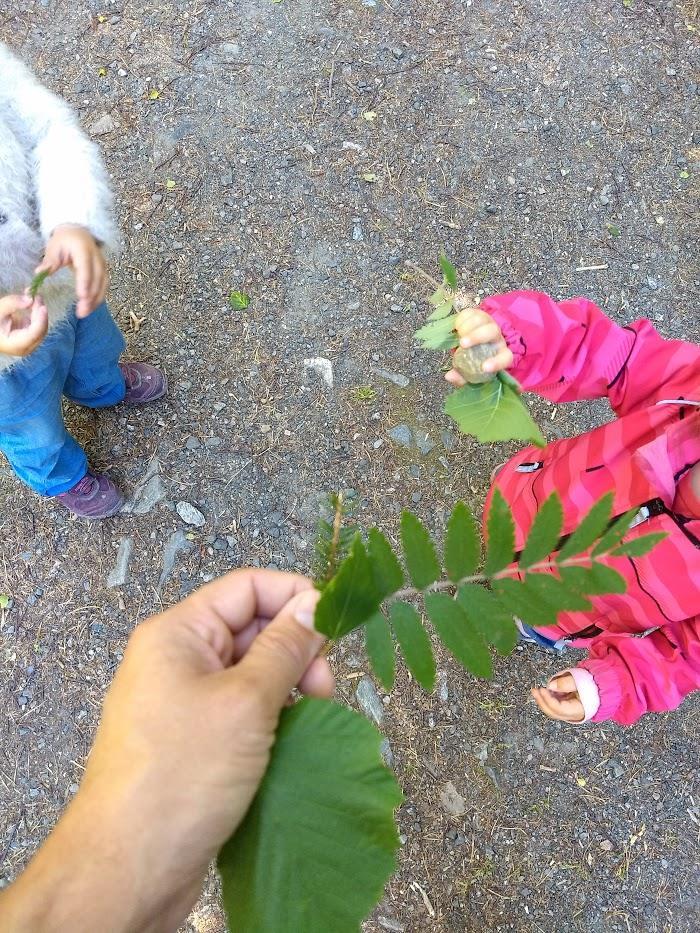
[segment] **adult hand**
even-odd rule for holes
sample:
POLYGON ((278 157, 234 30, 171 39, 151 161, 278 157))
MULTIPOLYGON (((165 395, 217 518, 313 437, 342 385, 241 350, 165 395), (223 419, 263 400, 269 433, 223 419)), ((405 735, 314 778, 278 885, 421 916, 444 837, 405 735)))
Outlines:
POLYGON ((0 299, 0 353, 21 357, 28 355, 41 343, 48 330, 48 311, 40 296, 33 300, 29 295, 9 295, 0 299))
POLYGON ((585 714, 584 708, 577 691, 574 679, 570 673, 562 672, 552 677, 546 687, 535 687, 530 691, 539 709, 550 718, 574 723, 583 721, 585 714))
POLYGON ((42 262, 36 269, 36 273, 47 271, 52 274, 62 267, 71 266, 75 274, 77 304, 76 313, 79 318, 86 317, 105 300, 108 279, 105 259, 102 250, 88 229, 79 225, 65 224, 55 228, 47 244, 42 262))
MULTIPOLYGON (((484 372, 496 372, 507 368, 513 364, 513 355, 507 346, 500 327, 491 315, 478 307, 472 307, 461 310, 458 314, 454 325, 460 339, 460 347, 466 348, 486 343, 492 343, 496 344, 497 349, 494 355, 483 364, 484 372)), ((465 385, 465 380, 459 372, 454 368, 445 373, 445 378, 452 384, 459 387, 465 385)))
POLYGON ((14 931, 90 933, 173 931, 181 924, 200 893, 208 865, 246 813, 267 766, 280 711, 295 686, 318 697, 331 695, 334 683, 327 662, 317 656, 324 638, 313 630, 313 611, 319 595, 308 580, 296 575, 260 570, 241 570, 228 575, 135 629, 105 700, 102 719, 78 795, 37 857, 8 893, 9 908, 21 898, 34 907, 26 926, 7 924, 0 895, 0 928, 14 931))

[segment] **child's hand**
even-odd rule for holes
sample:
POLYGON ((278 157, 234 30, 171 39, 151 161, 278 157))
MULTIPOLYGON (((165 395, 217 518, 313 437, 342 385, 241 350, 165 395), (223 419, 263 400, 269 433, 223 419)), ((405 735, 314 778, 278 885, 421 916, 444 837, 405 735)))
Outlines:
POLYGON ((52 275, 61 267, 70 266, 74 269, 76 282, 77 306, 76 313, 79 318, 86 317, 105 300, 108 279, 105 259, 101 249, 90 232, 82 226, 65 224, 56 227, 47 244, 43 261, 36 269, 36 273, 46 270, 52 275))
POLYGON ((537 687, 532 689, 531 693, 540 710, 550 718, 570 722, 582 722, 585 716, 584 708, 579 697, 573 677, 569 672, 555 674, 550 680, 546 687, 537 687))
MULTIPOLYGON (((456 329, 460 339, 460 346, 465 348, 486 343, 494 343, 498 347, 496 354, 484 363, 483 368, 484 372, 496 372, 507 368, 513 363, 513 355, 507 346, 500 328, 496 322, 488 313, 477 307, 463 309, 458 315, 456 322, 456 329)), ((445 378, 452 384, 459 387, 465 384, 464 378, 454 368, 445 374, 445 378)))
POLYGON ((10 295, 0 299, 0 353, 21 357, 29 355, 42 341, 48 330, 48 312, 42 299, 38 296, 33 302, 30 296, 10 295))

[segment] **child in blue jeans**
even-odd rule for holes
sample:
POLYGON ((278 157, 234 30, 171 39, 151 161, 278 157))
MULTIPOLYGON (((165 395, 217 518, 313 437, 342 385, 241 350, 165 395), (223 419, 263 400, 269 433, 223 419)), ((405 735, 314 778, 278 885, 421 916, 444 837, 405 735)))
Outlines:
POLYGON ((55 497, 76 515, 97 520, 117 513, 124 498, 109 477, 90 472, 85 453, 65 428, 62 413, 62 396, 93 409, 119 404, 143 404, 160 398, 168 391, 164 374, 148 364, 117 362, 126 344, 104 301, 107 284, 105 253, 116 254, 118 242, 106 174, 96 148, 84 135, 66 104, 39 84, 21 62, 0 43, 0 448, 21 480, 43 496, 55 497), (41 287, 41 295, 32 300, 26 289, 37 270, 51 274, 41 287))

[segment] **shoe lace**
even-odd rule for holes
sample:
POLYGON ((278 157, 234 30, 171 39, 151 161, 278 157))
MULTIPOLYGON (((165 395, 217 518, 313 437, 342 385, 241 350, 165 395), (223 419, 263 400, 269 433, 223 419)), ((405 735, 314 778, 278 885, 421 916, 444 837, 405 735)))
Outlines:
POLYGON ((95 478, 89 473, 72 488, 71 492, 80 495, 91 492, 94 486, 95 478))

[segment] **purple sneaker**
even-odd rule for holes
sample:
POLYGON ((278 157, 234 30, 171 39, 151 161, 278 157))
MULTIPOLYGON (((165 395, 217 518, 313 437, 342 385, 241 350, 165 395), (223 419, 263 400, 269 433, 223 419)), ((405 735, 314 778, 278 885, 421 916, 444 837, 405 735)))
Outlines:
POLYGON ((157 400, 163 397, 168 391, 167 377, 158 369, 150 364, 138 363, 120 363, 119 367, 124 377, 126 385, 126 394, 123 402, 127 405, 143 405, 157 400))
POLYGON ((114 515, 119 512, 124 502, 124 498, 112 481, 105 475, 96 475, 89 472, 68 491, 56 497, 68 510, 79 517, 93 520, 106 518, 114 515))

